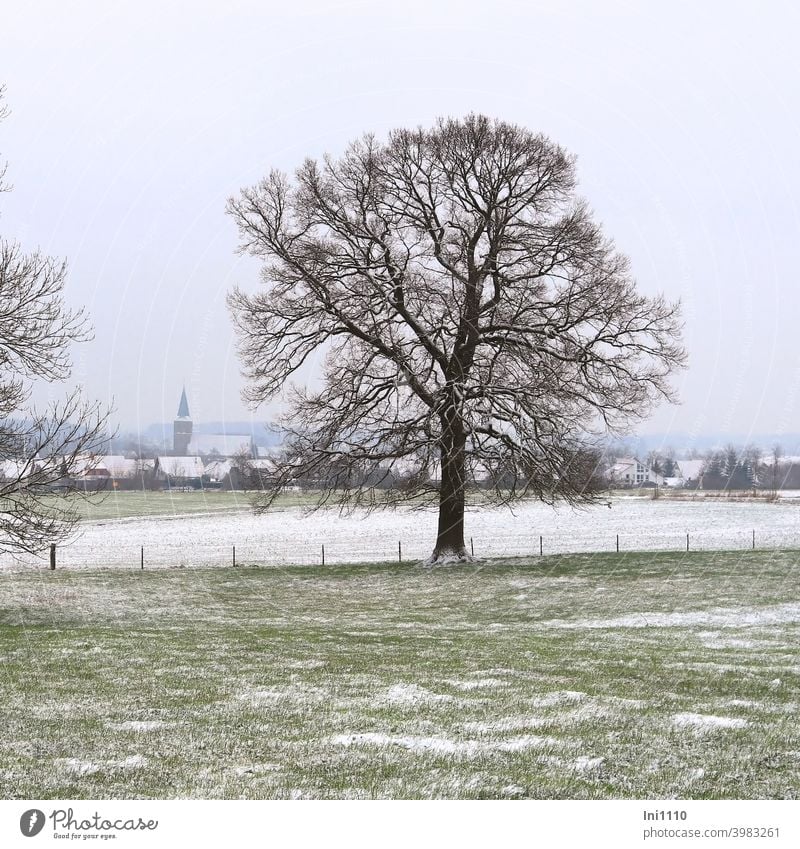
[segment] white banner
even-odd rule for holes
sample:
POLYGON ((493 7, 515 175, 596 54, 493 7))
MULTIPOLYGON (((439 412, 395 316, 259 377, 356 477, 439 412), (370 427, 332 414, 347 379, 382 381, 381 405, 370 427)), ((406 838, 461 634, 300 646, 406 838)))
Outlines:
POLYGON ((410 846, 414 849, 461 847, 587 847, 591 849, 639 847, 800 847, 800 802, 743 801, 407 801, 343 802, 331 801, 144 801, 0 801, 0 847, 33 847, 40 845, 84 845, 175 849, 190 847, 336 847, 375 849, 384 846, 410 846))

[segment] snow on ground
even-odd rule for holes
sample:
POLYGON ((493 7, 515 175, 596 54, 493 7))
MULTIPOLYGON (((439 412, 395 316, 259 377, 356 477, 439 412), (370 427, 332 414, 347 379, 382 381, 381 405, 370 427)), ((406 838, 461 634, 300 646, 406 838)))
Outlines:
POLYGON ((109 723, 108 727, 112 730, 119 731, 132 731, 143 732, 159 730, 166 728, 168 724, 162 721, 126 721, 119 723, 109 723))
POLYGON ((722 628, 729 627, 762 626, 800 622, 800 603, 788 603, 758 608, 721 608, 684 612, 642 612, 631 615, 607 619, 553 620, 543 623, 546 627, 570 629, 599 629, 665 627, 690 627, 700 625, 711 625, 722 628))
POLYGON ((759 640, 730 637, 724 637, 718 632, 702 632, 697 634, 697 637, 705 647, 716 649, 742 649, 773 648, 775 643, 765 640, 759 640))
POLYGON ((179 798, 424 798, 533 796, 544 798, 795 798, 800 757, 800 667, 796 655, 800 579, 795 552, 697 557, 635 555, 626 560, 580 556, 542 564, 446 570, 433 574, 421 568, 291 569, 122 570, 9 572, 0 583, 0 652, 7 670, 0 716, 0 792, 11 798, 53 798, 66 787, 84 797, 179 798), (606 630, 552 628, 572 616, 580 623, 623 623, 606 630), (524 605, 515 600, 522 580, 531 591, 524 605), (655 631, 629 625, 642 620, 663 625, 655 631), (486 632, 491 622, 507 628, 486 632))
POLYGON ((69 773, 81 776, 91 775, 98 772, 103 772, 121 770, 142 769, 148 765, 148 760, 140 755, 133 755, 119 761, 105 761, 97 763, 74 758, 56 759, 55 765, 69 773))
POLYGON ((571 703, 581 701, 586 698, 586 693, 573 691, 557 691, 533 698, 530 702, 537 707, 546 707, 571 703))
POLYGON ((538 727, 551 723, 553 719, 536 716, 522 716, 520 717, 508 717, 492 721, 476 721, 463 723, 462 727, 465 732, 475 734, 493 734, 538 727))
POLYGON ((436 754, 475 757, 488 752, 497 751, 513 752, 533 748, 551 747, 562 745, 557 739, 530 735, 497 741, 473 740, 454 740, 443 737, 395 736, 378 733, 337 734, 330 739, 331 744, 340 746, 367 745, 379 747, 395 746, 417 752, 428 752, 436 754))
POLYGON ((747 721, 743 719, 693 713, 681 713, 673 716, 672 719, 675 725, 681 727, 691 727, 701 729, 743 728, 747 726, 747 721))
POLYGON ((600 768, 606 759, 602 757, 580 756, 574 762, 574 770, 581 772, 589 772, 594 771, 600 768))
MULTIPOLYGON (((398 560, 398 542, 402 543, 403 561, 425 559, 432 550, 436 524, 435 511, 405 508, 366 515, 361 511, 348 516, 330 508, 309 514, 299 507, 259 516, 248 512, 99 521, 83 523, 74 542, 58 547, 59 566, 140 568, 143 546, 145 568, 204 565, 231 565, 235 545, 237 564, 321 564, 323 544, 326 564, 398 560)), ((476 556, 504 557, 538 553, 541 534, 544 553, 614 551, 618 534, 621 550, 685 550, 687 532, 692 550, 750 548, 754 528, 757 547, 800 547, 800 527, 796 504, 679 500, 618 497, 586 510, 554 509, 534 501, 519 505, 512 511, 506 508, 471 509, 466 518, 467 535, 472 539, 476 556)), ((46 565, 46 557, 21 560, 22 565, 46 565)), ((1 564, 10 568, 16 562, 8 557, 1 564)))
POLYGON ((238 694, 235 700, 246 702, 255 707, 277 704, 283 702, 290 702, 300 699, 306 702, 325 701, 329 695, 320 688, 292 684, 286 686, 261 689, 257 690, 249 690, 238 694))
POLYGON ((508 686, 508 682, 497 678, 486 678, 474 680, 448 680, 448 683, 458 689, 465 691, 484 689, 494 689, 500 687, 504 687, 508 686))
POLYGON ((413 706, 438 702, 453 701, 453 697, 445 694, 436 694, 414 683, 392 685, 381 699, 379 696, 378 702, 384 701, 390 704, 405 706, 413 706))

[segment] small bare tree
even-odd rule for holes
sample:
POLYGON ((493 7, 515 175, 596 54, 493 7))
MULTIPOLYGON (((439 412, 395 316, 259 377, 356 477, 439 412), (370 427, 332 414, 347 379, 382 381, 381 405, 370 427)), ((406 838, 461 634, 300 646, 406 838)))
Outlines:
POLYGON ((655 400, 671 397, 667 376, 684 362, 678 306, 638 294, 626 259, 602 233, 585 203, 576 197, 575 160, 541 134, 474 114, 464 120, 440 119, 433 129, 394 130, 385 144, 368 135, 351 145, 340 159, 306 160, 292 180, 276 171, 228 203, 241 235, 241 250, 263 260, 264 291, 250 295, 236 288, 229 297, 248 385, 245 397, 255 406, 281 393, 293 373, 317 351, 326 352, 322 387, 291 389, 289 410, 280 422, 288 434, 287 448, 263 507, 289 480, 314 478, 322 488, 322 502, 336 489, 345 504, 375 505, 377 480, 400 470, 406 484, 391 491, 389 502, 430 496, 439 503, 439 524, 431 562, 467 558, 464 543, 465 492, 477 479, 499 481, 493 494, 501 502, 532 495, 551 503, 560 498, 576 505, 593 497, 590 435, 646 415, 655 400))
POLYGON ((255 469, 251 455, 248 450, 243 449, 236 452, 231 459, 230 477, 233 489, 240 489, 246 491, 260 489, 260 479, 256 469, 255 469))
MULTIPOLYGON (((74 488, 74 480, 83 470, 88 459, 101 451, 105 443, 107 416, 96 404, 83 402, 77 389, 43 413, 27 406, 33 380, 64 381, 70 374, 69 345, 91 338, 83 312, 67 310, 62 296, 67 266, 36 252, 25 254, 17 244, 0 239, 0 458, 3 462, 0 477, 0 552, 36 552, 68 535, 77 519, 76 501, 55 496, 74 488)), ((0 180, 7 168, 1 166, 0 180)), ((0 109, 0 120, 6 112, 0 109)))

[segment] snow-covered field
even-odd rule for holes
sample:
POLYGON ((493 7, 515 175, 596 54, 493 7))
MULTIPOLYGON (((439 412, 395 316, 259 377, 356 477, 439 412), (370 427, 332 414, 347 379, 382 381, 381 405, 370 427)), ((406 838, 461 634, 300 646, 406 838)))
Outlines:
MULTIPOLYGON (((238 564, 282 565, 289 564, 321 564, 323 544, 326 563, 397 561, 401 544, 403 561, 424 559, 431 553, 437 518, 433 511, 407 509, 343 516, 331 508, 310 514, 297 507, 257 517, 246 510, 236 513, 147 517, 84 522, 75 540, 59 548, 58 564, 66 568, 99 567, 135 568, 139 566, 143 547, 146 568, 200 565, 229 565, 235 545, 238 564)), ((468 511, 465 534, 472 539, 476 556, 495 557, 538 554, 541 535, 544 554, 615 551, 617 534, 621 551, 685 550, 687 532, 691 550, 749 549, 754 535, 757 548, 800 548, 800 509, 796 503, 775 503, 616 497, 587 510, 553 509, 531 501, 513 509, 483 508, 468 511)), ((20 563, 42 566, 43 559, 27 558, 20 563)), ((2 564, 9 568, 15 563, 7 556, 2 564)))
POLYGON ((795 552, 742 552, 729 553, 598 554, 463 565, 441 570, 354 564, 337 568, 117 570, 21 570, 5 573, 0 585, 0 798, 595 798, 800 798, 800 573, 795 552))

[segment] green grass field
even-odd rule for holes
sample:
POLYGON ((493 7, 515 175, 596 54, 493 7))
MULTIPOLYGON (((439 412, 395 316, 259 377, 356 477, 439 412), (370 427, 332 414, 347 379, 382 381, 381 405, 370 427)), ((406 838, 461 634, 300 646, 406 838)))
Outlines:
POLYGON ((215 798, 359 797, 534 798, 797 798, 800 794, 800 555, 792 552, 754 553, 571 556, 489 563, 429 571, 413 566, 358 566, 329 568, 168 570, 157 572, 19 572, 0 574, 0 798, 206 797, 215 798))

